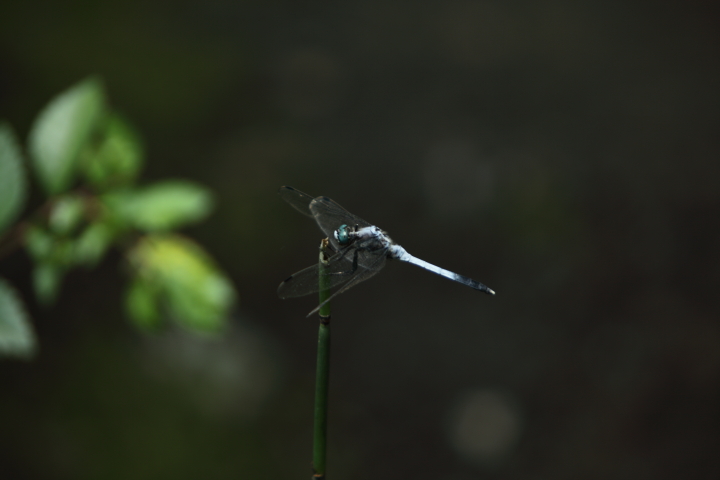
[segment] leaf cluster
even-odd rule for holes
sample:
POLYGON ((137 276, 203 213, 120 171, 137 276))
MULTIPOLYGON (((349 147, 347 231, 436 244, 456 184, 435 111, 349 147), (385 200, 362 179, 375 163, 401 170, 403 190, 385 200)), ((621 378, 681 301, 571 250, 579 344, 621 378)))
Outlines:
MULTIPOLYGON (((128 265, 129 279, 125 303, 130 318, 139 328, 156 330, 168 319, 194 331, 216 331, 221 328, 236 295, 230 281, 200 246, 174 230, 204 219, 213 208, 213 196, 207 188, 186 180, 167 180, 148 185, 138 185, 137 180, 145 160, 139 135, 128 122, 108 105, 102 83, 98 78, 88 78, 56 96, 38 115, 31 128, 27 142, 28 163, 12 127, 6 122, 0 122, 0 258, 19 248, 25 248, 33 262, 33 280, 35 295, 40 304, 49 306, 55 301, 66 273, 74 268, 91 268, 98 264, 112 247, 119 249, 128 265), (27 209, 30 182, 26 170, 35 178, 44 196, 44 202, 22 220, 18 219, 27 209)), ((37 350, 34 334, 21 298, 7 281, 0 278, 0 354, 29 357, 37 350)))

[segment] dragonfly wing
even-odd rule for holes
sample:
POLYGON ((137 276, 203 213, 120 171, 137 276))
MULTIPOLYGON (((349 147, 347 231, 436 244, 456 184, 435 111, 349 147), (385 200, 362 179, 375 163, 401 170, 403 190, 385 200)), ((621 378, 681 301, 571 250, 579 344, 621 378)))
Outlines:
POLYGON ((359 283, 364 281, 372 277, 384 267, 386 259, 386 255, 373 255, 374 263, 369 265, 365 268, 358 267, 357 271, 358 273, 352 277, 352 279, 345 284, 338 290, 331 295, 327 300, 319 305, 308 314, 308 317, 314 314, 323 306, 332 300, 338 295, 346 291, 359 283))
POLYGON ((334 201, 327 197, 319 197, 315 198, 292 187, 288 186, 284 186, 279 189, 278 194, 289 204, 296 210, 305 215, 314 218, 323 232, 330 240, 335 250, 339 250, 342 248, 337 242, 334 236, 334 232, 343 224, 351 226, 357 225, 361 227, 371 226, 369 223, 350 213, 334 201))
POLYGON ((334 236, 334 232, 342 225, 365 227, 372 225, 347 211, 336 202, 327 197, 322 196, 313 199, 309 206, 311 212, 322 231, 330 240, 334 247, 338 250, 341 248, 334 236))
POLYGON ((314 217, 309 207, 314 198, 311 196, 289 186, 283 186, 279 189, 278 193, 281 197, 285 201, 298 211, 303 214, 310 217, 314 217))
MULTIPOLYGON (((350 281, 357 275, 363 272, 366 269, 361 265, 353 271, 353 264, 354 246, 347 246, 332 256, 325 267, 328 288, 332 289, 350 281)), ((284 299, 308 295, 319 291, 319 272, 318 265, 314 264, 292 275, 280 284, 278 288, 278 293, 279 297, 284 299)))

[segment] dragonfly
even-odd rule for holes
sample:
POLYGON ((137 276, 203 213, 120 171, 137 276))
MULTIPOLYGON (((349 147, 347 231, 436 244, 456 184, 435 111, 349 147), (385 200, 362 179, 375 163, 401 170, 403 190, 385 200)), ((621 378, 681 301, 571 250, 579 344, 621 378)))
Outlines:
MULTIPOLYGON (((331 296, 307 315, 310 316, 335 297, 378 273, 389 258, 412 264, 431 272, 488 294, 495 295, 494 291, 480 282, 436 266, 411 255, 404 248, 393 241, 386 232, 344 209, 336 202, 325 196, 313 197, 290 186, 282 186, 278 192, 280 197, 301 213, 314 219, 322 231, 326 235, 335 253, 329 259, 324 269, 325 280, 324 285, 328 289, 339 288, 331 296)), ((305 296, 319 291, 319 269, 316 264, 293 274, 280 284, 277 291, 281 299, 305 296)))

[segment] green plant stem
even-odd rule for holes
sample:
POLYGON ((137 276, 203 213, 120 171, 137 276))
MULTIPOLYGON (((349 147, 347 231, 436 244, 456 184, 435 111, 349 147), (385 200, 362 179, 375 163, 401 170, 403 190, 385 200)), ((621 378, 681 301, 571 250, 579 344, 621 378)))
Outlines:
MULTIPOLYGON (((327 423, 327 406, 330 359, 330 303, 328 302, 319 310, 320 322, 318 334, 318 341, 314 420, 313 471, 313 480, 325 479, 326 463, 327 423)), ((320 305, 330 297, 329 285, 323 271, 327 263, 329 247, 327 239, 323 239, 320 248, 320 256, 318 265, 319 271, 319 299, 320 305)))

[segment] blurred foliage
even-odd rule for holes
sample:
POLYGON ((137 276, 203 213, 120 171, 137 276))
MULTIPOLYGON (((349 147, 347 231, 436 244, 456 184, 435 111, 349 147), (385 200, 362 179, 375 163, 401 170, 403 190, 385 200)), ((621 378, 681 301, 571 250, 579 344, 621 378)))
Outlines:
POLYGON ((159 320, 160 305, 165 304, 172 316, 180 323, 192 329, 205 330, 217 330, 224 320, 226 307, 233 301, 234 292, 229 281, 217 268, 205 252, 196 244, 178 235, 158 235, 146 236, 135 245, 129 253, 129 258, 137 274, 133 281, 128 296, 127 306, 132 317, 138 325, 145 327, 156 325, 159 320))
MULTIPOLYGON (((165 316, 190 330, 215 331, 221 328, 235 297, 231 283, 200 246, 170 231, 204 219, 212 209, 212 195, 206 188, 188 181, 166 181, 144 186, 133 185, 143 164, 143 150, 138 136, 129 124, 107 106, 102 83, 94 77, 83 81, 57 96, 40 112, 31 129, 28 141, 31 169, 47 197, 44 203, 24 221, 12 225, 24 208, 28 195, 22 155, 13 131, 7 124, 0 125, 0 230, 3 253, 12 253, 15 247, 24 246, 34 262, 33 283, 37 300, 48 307, 56 300, 65 274, 75 267, 96 265, 112 246, 117 247, 128 260, 132 279, 128 291, 127 310, 134 323, 144 328, 158 328, 165 316), (84 184, 76 185, 78 177, 84 179, 84 184)), ((0 281, 0 354, 30 356, 36 348, 32 330, 19 298, 5 281, 0 281)))
POLYGON ((53 99, 40 114, 35 121, 28 140, 29 149, 35 172, 41 185, 47 193, 51 195, 60 193, 68 189, 78 171, 77 165, 81 150, 88 142, 103 109, 103 88, 97 79, 89 79, 75 86, 53 99))
POLYGON ((36 347, 34 334, 30 327, 29 320, 21 302, 16 293, 8 283, 0 278, 0 351, 5 354, 23 357, 30 357, 34 352, 36 347))
POLYGON ((25 177, 22 168, 22 157, 13 132, 8 124, 2 124, 0 127, 0 192, 2 192, 2 202, 0 202, 0 232, 6 229, 7 226, 15 220, 25 200, 27 187, 25 177))

